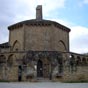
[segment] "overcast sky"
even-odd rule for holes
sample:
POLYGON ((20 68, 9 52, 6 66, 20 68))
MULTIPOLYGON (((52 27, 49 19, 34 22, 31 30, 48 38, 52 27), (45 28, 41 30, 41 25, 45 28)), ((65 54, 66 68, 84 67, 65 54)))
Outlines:
POLYGON ((72 51, 78 53, 83 53, 88 52, 88 0, 0 0, 0 43, 7 42, 9 38, 9 31, 7 29, 8 26, 21 21, 31 19, 35 19, 36 12, 35 11, 37 5, 42 5, 43 7, 43 18, 46 19, 53 20, 58 22, 70 28, 71 29, 70 36, 70 51, 72 51))

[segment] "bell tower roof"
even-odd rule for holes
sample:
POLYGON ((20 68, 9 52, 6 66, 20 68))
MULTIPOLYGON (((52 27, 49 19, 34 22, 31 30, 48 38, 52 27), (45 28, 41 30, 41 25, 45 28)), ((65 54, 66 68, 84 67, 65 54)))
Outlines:
POLYGON ((36 20, 42 20, 42 5, 38 5, 36 8, 36 20))

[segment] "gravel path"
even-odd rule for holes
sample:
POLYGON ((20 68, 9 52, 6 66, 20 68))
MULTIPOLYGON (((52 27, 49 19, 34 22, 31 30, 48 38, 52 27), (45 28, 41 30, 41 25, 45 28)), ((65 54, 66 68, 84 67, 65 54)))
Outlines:
POLYGON ((0 88, 88 88, 88 83, 65 83, 51 82, 42 82, 38 83, 40 82, 36 83, 22 82, 21 83, 15 82, 13 83, 0 83, 0 88))

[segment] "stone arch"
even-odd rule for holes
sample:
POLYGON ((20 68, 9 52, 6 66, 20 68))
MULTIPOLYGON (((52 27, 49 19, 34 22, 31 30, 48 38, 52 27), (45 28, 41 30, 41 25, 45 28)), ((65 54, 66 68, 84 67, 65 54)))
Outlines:
POLYGON ((86 65, 86 58, 84 56, 82 59, 82 64, 85 65, 86 65))
POLYGON ((6 79, 7 75, 6 69, 7 71, 6 62, 6 56, 4 55, 0 55, 0 75, 1 79, 6 80, 7 78, 6 79))
POLYGON ((69 70, 72 74, 74 71, 77 71, 77 68, 75 56, 74 54, 71 54, 69 61, 69 70))
POLYGON ((62 54, 58 54, 57 60, 58 64, 58 76, 61 77, 62 77, 63 71, 63 55, 62 54))
POLYGON ((75 55, 71 54, 69 62, 70 66, 73 67, 75 63, 75 55))
POLYGON ((62 54, 58 54, 57 60, 58 62, 58 64, 62 64, 63 62, 63 55, 62 54))
MULTIPOLYGON (((49 57, 45 57, 43 61, 44 71, 45 75, 44 73, 44 77, 49 77, 50 65, 51 64, 49 60, 49 57)), ((53 59, 54 59, 54 58, 53 57, 53 59)))
POLYGON ((37 63, 37 77, 43 77, 43 64, 42 60, 39 59, 37 63))
POLYGON ((6 63, 6 56, 4 55, 0 55, 0 63, 6 63))
POLYGON ((71 53, 71 58, 74 58, 76 56, 72 54, 71 53))
POLYGON ((76 61, 77 65, 81 65, 81 60, 80 56, 77 56, 77 60, 76 61))
POLYGON ((32 51, 28 51, 23 57, 22 62, 23 65, 28 65, 29 63, 32 67, 33 65, 33 63, 31 62, 35 61, 35 55, 32 51))
MULTIPOLYGON (((60 40, 59 43, 59 51, 63 52, 67 52, 68 51, 64 41, 62 40, 60 40)), ((66 61, 68 57, 66 53, 64 53, 63 56, 64 61, 66 61)))
POLYGON ((21 46, 19 41, 17 39, 13 44, 12 49, 13 51, 17 51, 21 49, 21 46))
POLYGON ((71 54, 70 59, 70 65, 73 65, 75 62, 75 55, 71 54))
POLYGON ((13 61, 14 58, 12 57, 15 55, 12 54, 8 56, 7 64, 10 68, 12 66, 14 62, 13 61))
POLYGON ((6 56, 4 55, 0 55, 0 75, 1 73, 3 78, 4 73, 3 72, 4 68, 2 67, 5 67, 6 61, 6 56))
POLYGON ((87 64, 88 62, 88 57, 87 59, 87 64))
POLYGON ((27 64, 26 55, 24 55, 22 59, 22 64, 25 65, 27 64))
POLYGON ((65 45, 64 41, 60 40, 59 43, 60 52, 61 51, 67 51, 66 45, 65 45))
MULTIPOLYGON (((36 67, 37 67, 37 77, 39 77, 39 74, 40 76, 45 78, 49 77, 49 71, 51 70, 49 68, 50 68, 51 58, 50 54, 45 52, 44 53, 38 53, 38 56, 36 61, 37 61, 36 67), (39 69, 42 69, 39 71, 39 69), (41 65, 39 66, 39 64, 41 65), (40 73, 38 74, 38 73, 40 73), (42 74, 44 74, 42 75, 42 74), (41 70, 42 70, 42 71, 41 70), (43 72, 43 73, 42 73, 43 72)), ((54 59, 53 57, 52 59, 54 59)))

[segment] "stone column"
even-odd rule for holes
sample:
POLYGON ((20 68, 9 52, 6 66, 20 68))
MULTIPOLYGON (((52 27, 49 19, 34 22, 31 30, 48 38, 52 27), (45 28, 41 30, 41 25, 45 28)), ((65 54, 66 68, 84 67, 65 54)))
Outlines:
POLYGON ((2 71, 3 75, 3 80, 7 80, 7 69, 6 65, 3 64, 3 73, 2 71))

